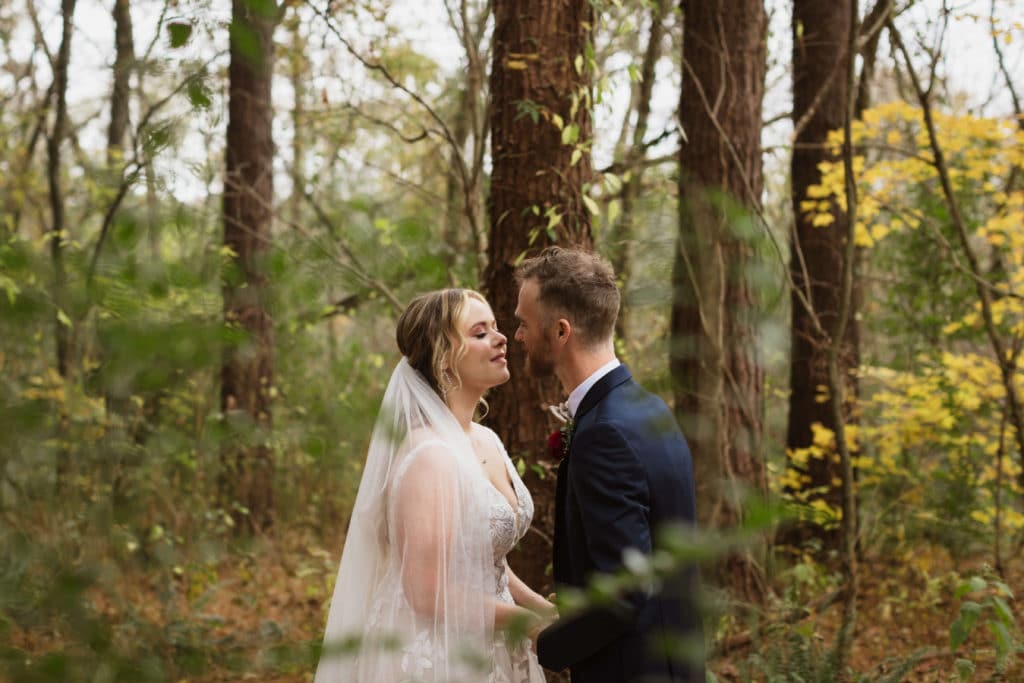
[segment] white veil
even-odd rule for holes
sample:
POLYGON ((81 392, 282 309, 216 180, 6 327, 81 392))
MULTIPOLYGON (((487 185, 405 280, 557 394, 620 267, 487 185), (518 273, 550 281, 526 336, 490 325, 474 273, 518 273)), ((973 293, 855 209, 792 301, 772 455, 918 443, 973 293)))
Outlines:
POLYGON ((495 596, 495 569, 482 473, 466 435, 442 400, 404 357, 392 374, 377 418, 346 538, 325 631, 324 648, 314 683, 368 683, 410 681, 441 683, 483 680, 492 651, 495 596))

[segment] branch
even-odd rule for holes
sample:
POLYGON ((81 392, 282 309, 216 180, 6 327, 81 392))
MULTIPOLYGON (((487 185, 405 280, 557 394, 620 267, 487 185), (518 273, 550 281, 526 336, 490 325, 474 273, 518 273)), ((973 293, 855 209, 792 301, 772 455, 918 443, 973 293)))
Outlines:
POLYGON ((992 0, 991 4, 990 17, 991 30, 993 47, 996 54, 999 68, 1006 82, 1007 87, 1011 96, 1014 111, 1019 127, 1024 131, 1024 113, 1022 113, 1021 104, 1016 91, 1013 81, 1005 64, 1003 52, 999 44, 999 39, 996 30, 995 8, 996 4, 996 0, 992 0))
MULTIPOLYGON (((105 213, 104 217, 87 273, 86 283, 90 284, 93 280, 96 268, 101 252, 117 211, 131 186, 138 179, 140 171, 145 165, 145 159, 139 147, 139 138, 142 132, 152 117, 186 87, 192 76, 191 74, 183 80, 167 95, 150 106, 133 131, 132 138, 133 158, 122 170, 117 193, 105 213)), ((203 65, 204 68, 221 56, 223 52, 214 56, 203 65)))
MULTIPOLYGON (((970 268, 976 275, 980 275, 981 269, 956 197, 944 155, 934 123, 928 92, 923 88, 910 60, 910 56, 900 34, 891 19, 888 23, 890 33, 907 66, 912 83, 922 109, 928 137, 948 208, 970 268)), ((1015 429, 1020 455, 1024 460, 1024 421, 1015 386, 1015 363, 1011 363, 995 325, 990 292, 976 281, 976 291, 981 302, 985 330, 1001 371, 1003 383, 1015 429)))
MULTIPOLYGON (((702 84, 693 71, 692 66, 684 60, 683 65, 693 82, 699 98, 703 105, 706 113, 713 124, 722 141, 728 149, 733 162, 738 170, 744 167, 732 142, 723 129, 708 100, 702 84)), ((749 176, 745 173, 741 173, 744 183, 744 188, 749 205, 765 231, 779 258, 781 263, 786 264, 786 257, 781 245, 775 236, 761 206, 761 199, 752 189, 749 176)), ((795 292, 801 304, 806 308, 817 333, 827 338, 827 334, 823 328, 811 302, 809 292, 804 292, 797 287, 788 269, 784 269, 786 278, 791 290, 795 292)), ((809 281, 809 276, 804 278, 809 281)))
MULTIPOLYGON (((321 9, 313 4, 309 4, 315 14, 323 20, 328 29, 342 44, 353 57, 368 70, 378 72, 394 88, 408 96, 425 110, 430 118, 439 126, 443 137, 454 152, 452 158, 457 162, 456 167, 462 184, 467 207, 472 205, 472 193, 482 165, 483 154, 483 142, 478 143, 480 164, 475 164, 473 172, 468 169, 462 155, 462 151, 450 128, 434 108, 419 95, 400 83, 385 66, 378 62, 371 62, 360 54, 351 43, 340 32, 329 13, 330 6, 328 1, 327 10, 321 9)), ((483 233, 478 217, 467 211, 467 216, 472 230, 478 240, 483 233)), ((491 5, 489 1, 480 25, 481 30, 486 24, 486 17, 490 14, 491 5)))
MULTIPOLYGON (((319 220, 329 232, 333 239, 349 259, 350 263, 345 263, 336 258, 336 262, 343 267, 365 285, 380 292, 391 304, 396 311, 402 311, 405 306, 385 284, 369 275, 355 254, 341 237, 340 232, 323 209, 311 194, 307 192, 304 196, 306 200, 313 209, 319 220)), ((289 225, 307 237, 312 239, 309 231, 298 225, 289 221, 289 225)))

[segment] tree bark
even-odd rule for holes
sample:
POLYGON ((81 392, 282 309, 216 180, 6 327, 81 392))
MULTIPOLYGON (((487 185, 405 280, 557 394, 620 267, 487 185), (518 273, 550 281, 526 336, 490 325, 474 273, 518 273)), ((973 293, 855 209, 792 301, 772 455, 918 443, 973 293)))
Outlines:
POLYGON ((267 440, 271 425, 273 320, 268 309, 269 287, 265 261, 270 247, 273 197, 272 168, 273 153, 271 88, 274 57, 273 30, 278 17, 277 3, 249 0, 233 0, 229 77, 229 117, 227 129, 224 195, 224 244, 234 254, 223 276, 224 315, 227 326, 243 331, 246 339, 225 349, 221 373, 221 407, 229 426, 230 435, 222 445, 221 493, 239 529, 260 530, 271 525, 273 506, 273 459, 267 440))
MULTIPOLYGON (((490 78, 493 171, 488 206, 490 230, 483 284, 501 329, 512 334, 518 293, 513 276, 515 263, 524 255, 534 254, 550 243, 591 247, 591 217, 583 202, 583 186, 591 179, 592 169, 588 147, 573 158, 577 145, 562 143, 562 132, 554 123, 557 114, 566 126, 577 125, 579 144, 591 139, 590 72, 584 51, 591 40, 594 14, 591 3, 568 0, 496 0, 492 66, 490 78), (547 228, 554 215, 560 216, 549 234, 547 228)), ((530 377, 525 370, 525 356, 520 345, 513 342, 509 347, 508 357, 512 380, 491 399, 488 421, 503 439, 513 460, 523 458, 528 466, 526 479, 535 501, 534 529, 510 560, 515 571, 537 591, 547 591, 552 581, 546 570, 551 558, 550 530, 553 526, 554 475, 551 466, 542 480, 533 470, 532 465, 553 465, 547 461, 546 436, 555 429, 543 406, 565 399, 556 379, 530 377)))
POLYGON ((61 147, 67 132, 67 106, 66 97, 73 27, 73 17, 77 0, 62 0, 61 6, 62 26, 62 38, 54 64, 54 85, 50 95, 56 98, 55 114, 52 130, 47 140, 49 197, 51 210, 50 249, 54 271, 53 300, 58 309, 55 318, 56 362, 59 373, 64 377, 68 376, 70 361, 70 336, 67 323, 61 320, 61 315, 67 316, 65 300, 66 277, 63 256, 63 241, 66 237, 65 208, 61 174, 62 170, 61 147))
MULTIPOLYGON (((760 450, 763 419, 763 369, 757 355, 755 321, 758 311, 755 287, 747 280, 754 257, 748 211, 757 207, 762 188, 760 132, 766 61, 766 15, 761 0, 683 0, 684 28, 683 54, 684 71, 679 115, 686 138, 680 152, 679 210, 680 214, 678 246, 673 275, 674 296, 671 319, 670 368, 673 376, 676 415, 690 442, 694 458, 699 524, 715 528, 735 526, 742 520, 742 502, 737 493, 740 487, 765 492, 765 472, 760 450)), ((715 570, 718 581, 748 600, 761 600, 765 589, 763 574, 751 551, 726 558, 715 570)))
MULTIPOLYGON (((52 221, 49 234, 51 258, 54 271, 52 297, 56 309, 54 317, 56 364, 59 374, 66 378, 70 372, 71 352, 70 317, 66 301, 66 276, 63 255, 63 241, 66 237, 64 194, 62 186, 62 172, 61 147, 67 132, 67 107, 66 96, 76 0, 62 0, 61 6, 62 28, 62 38, 54 64, 54 77, 51 96, 56 98, 55 113, 52 131, 47 139, 49 196, 52 221)), ((70 453, 66 446, 59 445, 56 452, 55 489, 60 493, 66 484, 70 466, 70 453)), ((65 417, 58 415, 57 442, 63 442, 65 417)))
MULTIPOLYGON (((814 310, 809 312, 795 291, 792 295, 791 337, 792 341, 787 449, 805 449, 813 443, 812 425, 817 423, 835 433, 837 426, 827 397, 829 382, 827 362, 828 347, 835 333, 842 302, 842 278, 845 243, 849 228, 848 217, 834 200, 830 210, 835 221, 826 226, 815 226, 802 207, 809 187, 820 182, 819 163, 838 160, 824 145, 829 132, 842 128, 848 99, 846 76, 848 65, 847 50, 850 28, 850 0, 823 3, 812 0, 795 0, 793 18, 794 120, 807 122, 797 133, 791 164, 793 213, 795 221, 790 268, 793 284, 807 295, 814 310), (817 333, 812 317, 817 316, 827 337, 817 333)), ((824 458, 809 458, 804 466, 789 456, 787 464, 805 478, 800 491, 806 491, 807 500, 823 500, 838 511, 842 506, 841 470, 838 457, 830 451, 824 458)), ((844 385, 844 421, 852 422, 857 393, 858 331, 854 315, 849 317, 839 355, 840 375, 844 385)), ((813 537, 821 540, 823 550, 838 549, 841 538, 839 524, 828 528, 809 520, 786 529, 780 538, 796 546, 813 537)), ((855 295, 852 311, 858 309, 855 295)))
POLYGON ((113 70, 114 79, 111 100, 111 115, 108 131, 108 165, 112 166, 120 161, 118 157, 123 151, 124 140, 129 120, 130 78, 134 62, 134 48, 132 23, 130 11, 130 0, 115 0, 112 12, 115 23, 115 39, 116 55, 113 70))

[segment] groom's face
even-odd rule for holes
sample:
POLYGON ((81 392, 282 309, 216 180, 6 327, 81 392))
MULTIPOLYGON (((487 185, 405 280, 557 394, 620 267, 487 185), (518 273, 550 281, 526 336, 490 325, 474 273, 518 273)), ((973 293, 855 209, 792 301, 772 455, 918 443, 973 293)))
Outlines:
POLYGON ((539 301, 539 284, 535 279, 525 280, 520 289, 515 313, 517 324, 514 339, 523 344, 527 359, 526 368, 531 374, 544 376, 553 373, 555 362, 555 346, 549 319, 539 301))

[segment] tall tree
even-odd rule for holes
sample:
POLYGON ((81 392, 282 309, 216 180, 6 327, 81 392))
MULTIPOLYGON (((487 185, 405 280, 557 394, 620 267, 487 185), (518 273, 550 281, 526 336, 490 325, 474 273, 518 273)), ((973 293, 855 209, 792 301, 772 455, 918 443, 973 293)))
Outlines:
MULTIPOLYGON (((59 374, 66 378, 70 372, 71 350, 70 319, 67 303, 67 286, 63 252, 63 244, 67 237, 65 219, 65 200, 62 184, 62 172, 61 148, 68 129, 67 112, 67 96, 68 75, 74 26, 73 22, 76 0, 61 0, 62 33, 61 42, 56 57, 51 62, 54 72, 50 96, 55 99, 53 127, 47 139, 47 169, 51 215, 49 235, 53 274, 52 299, 56 310, 54 320, 56 363, 59 374)), ((70 465, 70 451, 62 444, 58 447, 55 473, 57 491, 65 486, 70 465)))
MULTIPOLYGON (((683 0, 684 30, 680 120, 686 136, 680 154, 678 249, 673 274, 672 339, 670 359, 678 418, 691 444, 694 457, 699 523, 712 527, 729 527, 742 520, 737 485, 760 491, 765 488, 765 472, 760 450, 763 417, 763 369, 756 354, 756 290, 747 279, 754 260, 750 214, 757 208, 762 189, 761 121, 766 65, 766 14, 761 0, 683 0)), ((751 600, 763 595, 763 575, 751 552, 726 559, 719 568, 719 581, 751 600)))
POLYGON ((229 87, 229 116, 226 139, 226 160, 223 204, 225 245, 233 254, 222 279, 225 323, 244 332, 246 340, 226 348, 221 369, 221 407, 229 423, 246 431, 249 438, 227 439, 222 446, 221 490, 227 504, 239 503, 248 513, 231 506, 239 528, 261 529, 272 523, 272 453, 262 433, 271 426, 272 370, 272 319, 268 309, 269 287, 265 260, 271 241, 273 186, 273 155, 271 86, 274 60, 273 29, 280 15, 275 0, 233 0, 230 46, 229 87), (254 424, 257 430, 245 430, 254 424))
MULTIPOLYGON (((516 262, 525 254, 531 254, 553 242, 589 247, 591 243, 591 218, 583 200, 584 186, 593 175, 588 144, 591 136, 590 71, 585 52, 592 35, 594 13, 591 3, 566 0, 496 0, 492 66, 490 75, 492 171, 488 209, 490 233, 483 283, 502 330, 513 332, 517 292, 512 275, 516 262)), ((519 344, 509 346, 508 359, 512 378, 508 387, 494 394, 488 417, 514 459, 522 457, 530 466, 546 459, 545 437, 553 429, 543 406, 565 398, 556 380, 531 377, 525 372, 525 356, 519 344)), ((550 541, 541 534, 529 534, 512 561, 515 569, 531 586, 541 587, 551 584, 545 570, 550 560, 550 541)), ((535 528, 544 529, 553 527, 554 480, 550 474, 541 480, 531 469, 527 479, 536 502, 535 528)))
POLYGON ((108 130, 108 163, 112 163, 117 154, 122 151, 129 118, 130 88, 130 78, 134 62, 134 47, 132 23, 130 8, 130 0, 115 0, 112 12, 115 23, 115 45, 116 53, 113 71, 114 78, 111 99, 111 115, 108 130))
POLYGON ((70 361, 70 338, 65 300, 66 278, 63 256, 63 243, 66 238, 65 211, 65 201, 62 184, 62 171, 61 148, 68 129, 67 114, 67 85, 73 33, 73 18, 77 0, 61 0, 62 36, 58 52, 52 64, 54 72, 50 96, 55 98, 54 119, 51 132, 47 140, 47 167, 51 216, 50 247, 54 273, 53 300, 57 310, 55 317, 56 361, 60 376, 68 376, 70 361))
MULTIPOLYGON (((817 330, 834 335, 842 302, 842 282, 844 246, 849 225, 846 213, 834 200, 831 207, 832 223, 825 226, 813 224, 811 215, 801 209, 809 187, 820 182, 819 163, 838 159, 825 145, 828 132, 842 128, 847 104, 847 46, 850 28, 850 0, 837 0, 825 3, 808 0, 793 1, 793 115, 796 135, 791 163, 792 179, 792 201, 795 226, 792 241, 790 271, 795 290, 792 294, 790 397, 787 444, 790 454, 788 466, 796 469, 804 482, 802 489, 808 498, 824 500, 838 510, 842 505, 841 470, 838 458, 793 458, 792 451, 811 447, 813 439, 812 425, 819 424, 834 432, 837 428, 829 402, 825 398, 829 384, 827 358, 829 339, 817 330), (816 326, 812 316, 818 316, 820 327, 816 326)), ((854 316, 847 322, 839 359, 844 383, 844 418, 850 421, 857 392, 858 332, 854 316)), ((826 528, 811 522, 792 528, 784 537, 793 544, 814 536, 822 541, 825 548, 836 548, 840 538, 838 525, 826 528)))

